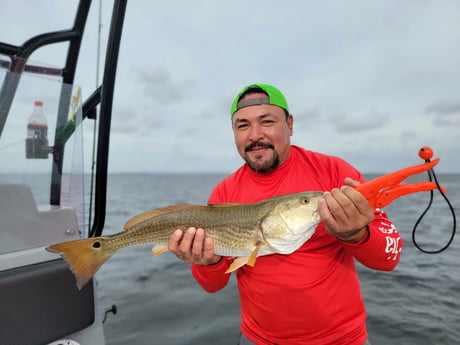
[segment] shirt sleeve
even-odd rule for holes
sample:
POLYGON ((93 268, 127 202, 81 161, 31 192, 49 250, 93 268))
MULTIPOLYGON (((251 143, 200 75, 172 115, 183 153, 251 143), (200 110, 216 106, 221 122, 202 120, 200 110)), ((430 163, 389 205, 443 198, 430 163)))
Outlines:
POLYGON ((368 225, 369 231, 367 236, 361 241, 355 244, 346 243, 341 241, 342 245, 362 264, 372 269, 387 271, 393 270, 399 262, 402 245, 402 240, 400 235, 395 227, 388 219, 387 214, 379 209, 375 209, 375 219, 368 225))
POLYGON ((224 273, 230 266, 233 259, 226 257, 222 257, 222 260, 216 264, 212 265, 192 265, 192 274, 195 279, 200 286, 207 292, 212 293, 217 291, 225 287, 229 280, 231 273, 224 273))

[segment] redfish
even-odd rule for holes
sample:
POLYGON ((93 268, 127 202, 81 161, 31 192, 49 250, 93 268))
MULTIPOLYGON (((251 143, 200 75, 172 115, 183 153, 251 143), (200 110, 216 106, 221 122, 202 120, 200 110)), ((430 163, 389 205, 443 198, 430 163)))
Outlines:
POLYGON ((319 222, 318 203, 324 192, 301 192, 274 197, 254 204, 215 204, 205 205, 181 204, 158 209, 135 216, 124 225, 124 231, 110 236, 104 236, 59 243, 49 246, 47 250, 61 255, 66 261, 76 277, 77 285, 80 289, 89 281, 100 267, 118 250, 125 247, 149 244, 154 244, 153 254, 158 255, 166 251, 169 238, 176 229, 184 230, 190 227, 203 228, 207 236, 213 239, 216 255, 237 257, 226 273, 233 271, 246 264, 254 266, 257 257, 274 253, 289 254, 295 251, 312 236, 319 222))

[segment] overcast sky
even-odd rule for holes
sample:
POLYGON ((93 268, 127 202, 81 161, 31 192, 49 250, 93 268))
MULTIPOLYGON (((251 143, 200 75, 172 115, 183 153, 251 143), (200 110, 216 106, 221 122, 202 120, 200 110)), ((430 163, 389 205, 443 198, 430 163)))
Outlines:
MULTIPOLYGON (((274 84, 284 92, 294 118, 293 143, 315 151, 342 157, 363 172, 385 173, 423 162, 417 154, 421 146, 431 146, 441 161, 437 168, 439 172, 460 172, 460 2, 429 0, 398 1, 394 0, 302 1, 180 1, 132 0, 128 4, 121 46, 114 101, 109 165, 110 171, 195 172, 231 172, 243 164, 234 147, 229 108, 235 94, 248 83, 261 82, 274 84)), ((21 45, 30 35, 46 31, 70 28, 76 1, 44 0, 3 0, 0 13, 0 41, 21 45)), ((83 98, 89 97, 96 84, 98 1, 94 1, 83 43, 75 84, 82 86, 83 98)), ((111 1, 103 0, 101 43, 105 49, 110 22, 111 1)), ((49 63, 49 57, 60 53, 50 48, 31 57, 36 60, 49 63)))

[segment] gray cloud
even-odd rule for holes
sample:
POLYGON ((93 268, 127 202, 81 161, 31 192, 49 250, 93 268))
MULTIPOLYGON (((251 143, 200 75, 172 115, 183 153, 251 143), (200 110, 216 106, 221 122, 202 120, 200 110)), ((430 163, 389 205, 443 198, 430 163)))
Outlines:
POLYGON ((384 114, 377 111, 373 111, 368 113, 368 115, 359 117, 354 117, 348 116, 344 114, 336 115, 331 117, 331 123, 336 130, 342 133, 349 133, 372 130, 382 128, 388 120, 388 116, 384 114))
POLYGON ((426 112, 431 113, 443 113, 447 114, 454 113, 460 113, 460 100, 455 100, 457 101, 451 101, 439 102, 431 105, 426 108, 426 112))
POLYGON ((442 127, 459 126, 460 124, 460 112, 456 113, 448 113, 436 114, 436 115, 433 120, 433 124, 442 127))
POLYGON ((121 133, 125 133, 127 134, 136 132, 138 129, 137 119, 134 111, 130 109, 126 108, 119 108, 114 110, 111 124, 111 128, 113 132, 121 133))
POLYGON ((322 110, 317 106, 313 106, 311 107, 302 109, 299 111, 293 111, 293 114, 295 123, 302 124, 300 125, 307 124, 311 124, 313 120, 316 124, 325 122, 325 119, 321 116, 322 114, 322 110))
POLYGON ((182 101, 190 95, 190 91, 196 84, 196 82, 190 80, 178 81, 174 80, 173 75, 168 69, 163 66, 156 66, 152 67, 148 66, 144 66, 136 71, 136 81, 141 84, 146 95, 153 100, 157 102, 161 106, 167 106, 182 101))
POLYGON ((432 121, 434 125, 442 127, 459 126, 460 124, 460 99, 455 101, 450 101, 438 102, 429 106, 425 110, 427 114, 433 114, 432 121))

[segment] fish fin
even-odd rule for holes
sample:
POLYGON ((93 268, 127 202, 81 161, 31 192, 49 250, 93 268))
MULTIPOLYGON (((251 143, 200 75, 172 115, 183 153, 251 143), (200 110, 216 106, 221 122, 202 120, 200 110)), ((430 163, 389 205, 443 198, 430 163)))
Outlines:
POLYGON ((254 268, 257 257, 259 250, 264 244, 263 242, 258 242, 252 252, 250 256, 237 257, 227 270, 225 273, 229 273, 234 271, 247 264, 248 265, 254 268))
POLYGON ((79 290, 92 278, 97 271, 111 256, 113 252, 104 251, 102 244, 105 238, 99 237, 84 239, 60 243, 52 245, 46 248, 47 251, 61 255, 68 264, 76 279, 77 286, 79 290))
POLYGON ((227 207, 240 206, 244 204, 238 203, 217 203, 215 204, 208 204, 209 207, 217 207, 215 208, 223 207, 221 208, 227 207))
POLYGON ((160 255, 161 254, 169 250, 167 245, 156 245, 152 248, 152 252, 154 256, 160 255))
POLYGON ((135 216, 126 222, 123 228, 125 231, 138 224, 148 219, 164 214, 177 211, 182 210, 188 209, 196 207, 206 207, 206 206, 194 204, 189 204, 183 203, 185 204, 180 204, 169 206, 164 207, 146 212, 135 216))
POLYGON ((230 266, 225 272, 226 273, 230 273, 234 271, 247 264, 250 257, 248 256, 244 256, 240 257, 237 257, 230 266))
POLYGON ((263 244, 262 242, 259 242, 254 249, 251 254, 248 260, 247 264, 250 266, 254 267, 260 247, 264 245, 263 244))

